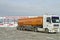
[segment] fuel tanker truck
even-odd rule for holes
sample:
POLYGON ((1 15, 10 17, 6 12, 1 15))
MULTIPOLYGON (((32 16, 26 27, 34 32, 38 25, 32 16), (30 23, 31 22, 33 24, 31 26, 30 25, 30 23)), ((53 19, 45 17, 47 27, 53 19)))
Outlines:
POLYGON ((59 32, 59 16, 55 15, 42 15, 44 16, 31 17, 22 19, 18 19, 18 24, 17 29, 20 30, 30 30, 35 32, 39 31, 48 32, 53 32, 51 33, 59 32))

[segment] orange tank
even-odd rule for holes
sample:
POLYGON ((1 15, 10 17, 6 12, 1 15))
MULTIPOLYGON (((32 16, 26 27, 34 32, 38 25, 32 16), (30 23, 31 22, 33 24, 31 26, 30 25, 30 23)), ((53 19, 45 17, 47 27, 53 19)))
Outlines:
POLYGON ((18 26, 28 26, 26 25, 31 26, 42 26, 43 24, 43 17, 34 17, 36 18, 31 18, 19 19, 18 22, 18 26))

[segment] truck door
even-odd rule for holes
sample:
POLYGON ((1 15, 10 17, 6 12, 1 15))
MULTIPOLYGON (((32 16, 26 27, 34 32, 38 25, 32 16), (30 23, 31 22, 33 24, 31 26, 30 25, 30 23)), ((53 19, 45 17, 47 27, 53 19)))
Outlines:
POLYGON ((46 26, 47 28, 51 27, 51 17, 47 17, 46 20, 46 26))

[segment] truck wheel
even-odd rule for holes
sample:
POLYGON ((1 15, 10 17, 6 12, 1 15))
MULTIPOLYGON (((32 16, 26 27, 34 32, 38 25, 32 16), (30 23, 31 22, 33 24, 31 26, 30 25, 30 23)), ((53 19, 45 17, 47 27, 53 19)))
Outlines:
POLYGON ((20 29, 21 31, 21 26, 20 29))
POLYGON ((20 30, 23 30, 22 26, 21 28, 20 26, 20 30))
POLYGON ((37 27, 34 27, 34 32, 37 32, 37 27))
POLYGON ((48 33, 49 31, 49 29, 47 28, 45 28, 45 32, 48 33))
POLYGON ((20 30, 20 27, 17 27, 17 30, 20 30))

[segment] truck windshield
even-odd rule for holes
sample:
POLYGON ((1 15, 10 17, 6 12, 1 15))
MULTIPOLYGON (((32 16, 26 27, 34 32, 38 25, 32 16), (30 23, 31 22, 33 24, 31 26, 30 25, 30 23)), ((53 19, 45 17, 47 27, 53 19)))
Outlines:
POLYGON ((52 17, 52 22, 55 23, 59 23, 59 17, 52 17))

